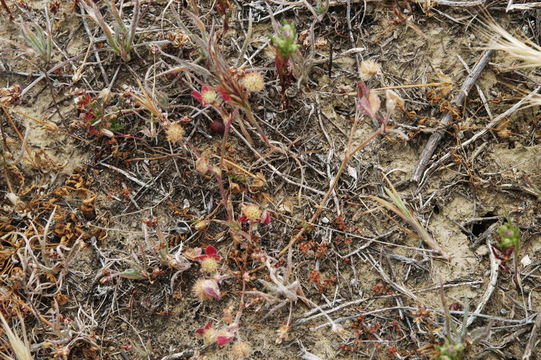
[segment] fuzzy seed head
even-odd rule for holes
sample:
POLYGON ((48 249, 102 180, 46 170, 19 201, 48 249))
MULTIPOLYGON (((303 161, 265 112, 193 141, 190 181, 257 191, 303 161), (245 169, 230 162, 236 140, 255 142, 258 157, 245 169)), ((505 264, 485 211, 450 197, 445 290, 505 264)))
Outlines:
POLYGON ((183 127, 179 124, 178 123, 174 123, 170 125, 169 125, 166 130, 166 134, 167 140, 171 142, 171 143, 175 143, 182 139, 184 137, 185 131, 183 127))
POLYGON ((249 72, 242 77, 240 81, 241 83, 248 91, 253 92, 261 91, 264 89, 265 83, 263 76, 258 72, 249 72))
POLYGON ((198 279, 192 289, 195 296, 202 301, 206 300, 215 299, 219 299, 221 295, 220 290, 218 284, 216 280, 210 279, 198 279))
POLYGON ((218 269, 219 265, 215 258, 207 257, 200 262, 201 266, 200 271, 206 273, 212 273, 216 271, 218 269))
POLYGON ((205 91, 202 91, 201 95, 202 99, 205 104, 212 104, 216 102, 218 97, 218 95, 216 91, 211 89, 209 89, 205 91))
POLYGON ((262 212, 259 206, 255 204, 244 204, 242 207, 242 211, 244 215, 245 215, 247 220, 252 221, 257 221, 261 220, 262 212))
POLYGON ((233 355, 237 358, 242 359, 250 356, 252 352, 252 348, 251 347, 248 343, 243 341, 239 341, 234 344, 233 345, 231 350, 233 355))
POLYGON ((360 66, 360 77, 364 80, 368 80, 377 75, 381 74, 381 65, 376 62, 373 60, 369 59, 364 61, 363 61, 360 66))

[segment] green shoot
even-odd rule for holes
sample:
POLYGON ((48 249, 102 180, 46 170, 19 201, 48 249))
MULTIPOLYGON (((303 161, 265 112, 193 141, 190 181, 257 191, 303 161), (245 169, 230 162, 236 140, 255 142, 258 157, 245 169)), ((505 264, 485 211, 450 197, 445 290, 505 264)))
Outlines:
POLYGON ((27 43, 35 52, 38 56, 47 62, 51 61, 53 44, 52 40, 52 36, 49 29, 45 30, 39 25, 35 23, 25 24, 27 23, 22 23, 21 26, 23 36, 27 43))
POLYGON ((498 227, 497 231, 500 237, 500 242, 496 245, 501 248, 513 248, 517 249, 519 247, 521 238, 520 229, 515 225, 508 219, 505 223, 498 227))
POLYGON ((466 303, 463 320, 462 332, 459 335, 459 330, 455 328, 451 328, 452 322, 451 316, 445 298, 443 286, 440 286, 440 296, 445 317, 445 341, 443 345, 436 345, 435 348, 436 352, 430 357, 434 360, 458 360, 462 359, 462 354, 465 349, 465 344, 464 340, 466 336, 466 326, 469 313, 469 302, 466 303))
POLYGON ((97 5, 91 0, 84 0, 81 3, 88 15, 102 30, 106 38, 107 43, 111 47, 112 51, 121 57, 123 61, 128 62, 131 58, 130 54, 133 49, 135 40, 136 29, 140 19, 140 1, 136 0, 132 3, 134 4, 133 16, 129 28, 122 19, 120 12, 116 6, 114 0, 109 0, 110 9, 115 21, 112 27, 106 22, 97 5))
POLYGON ((279 30, 277 35, 270 37, 275 49, 275 65, 281 87, 282 103, 286 103, 285 93, 292 81, 293 77, 290 58, 298 50, 299 46, 297 43, 297 36, 295 28, 292 24, 285 23, 279 30))
POLYGON ((297 36, 295 27, 291 24, 285 23, 280 29, 277 35, 271 37, 272 42, 281 58, 287 61, 288 58, 300 47, 297 43, 297 36))

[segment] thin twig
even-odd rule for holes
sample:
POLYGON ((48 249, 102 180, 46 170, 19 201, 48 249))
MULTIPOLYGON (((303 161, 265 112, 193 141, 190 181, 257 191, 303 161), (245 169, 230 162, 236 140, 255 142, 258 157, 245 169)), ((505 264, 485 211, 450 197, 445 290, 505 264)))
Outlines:
POLYGON ((514 105, 506 111, 495 118, 488 124, 485 128, 478 132, 469 139, 463 142, 450 150, 427 169, 424 173, 423 177, 419 183, 418 192, 426 180, 427 175, 431 173, 444 162, 451 157, 454 150, 461 149, 475 141, 479 138, 485 134, 490 130, 498 126, 500 122, 508 117, 520 108, 524 104, 536 94, 541 90, 541 86, 539 86, 529 94, 514 105))
POLYGON ((159 192, 163 195, 165 195, 165 193, 163 193, 163 191, 151 186, 151 183, 146 183, 138 179, 130 174, 126 171, 116 167, 103 162, 100 162, 99 164, 110 169, 115 171, 123 175, 130 180, 134 182, 140 186, 144 188, 147 188, 155 190, 159 192))
MULTIPOLYGON (((462 106, 469 92, 479 77, 482 71, 488 63, 493 53, 493 50, 485 50, 480 59, 466 79, 462 87, 459 92, 452 101, 452 105, 458 107, 462 106)), ((422 152, 413 174, 412 179, 415 182, 419 183, 428 164, 436 148, 444 135, 444 130, 440 130, 432 134, 422 152)), ((446 126, 451 121, 453 113, 449 110, 443 117, 440 122, 442 126, 446 126)))
POLYGON ((536 343, 538 332, 541 327, 541 311, 539 311, 536 316, 536 320, 532 328, 528 342, 525 351, 523 355, 522 360, 529 360, 533 352, 533 351, 536 347, 536 343))
POLYGON ((499 272, 499 268, 501 261, 497 259, 492 248, 490 241, 490 237, 486 237, 486 244, 489 248, 490 262, 490 279, 486 289, 479 302, 474 312, 469 316, 464 325, 465 328, 462 328, 460 332, 464 332, 475 320, 482 311, 490 298, 493 292, 496 287, 499 272))

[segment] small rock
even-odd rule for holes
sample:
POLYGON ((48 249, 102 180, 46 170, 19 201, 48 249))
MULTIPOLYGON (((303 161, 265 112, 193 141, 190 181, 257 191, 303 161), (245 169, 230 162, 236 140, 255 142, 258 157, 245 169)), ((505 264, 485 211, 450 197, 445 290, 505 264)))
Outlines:
POLYGON ((489 249, 487 245, 482 245, 475 251, 476 255, 481 256, 481 257, 484 256, 488 255, 489 251, 489 249))
POLYGON ((527 266, 531 265, 532 262, 528 255, 524 256, 521 260, 522 261, 520 261, 523 266, 527 266))

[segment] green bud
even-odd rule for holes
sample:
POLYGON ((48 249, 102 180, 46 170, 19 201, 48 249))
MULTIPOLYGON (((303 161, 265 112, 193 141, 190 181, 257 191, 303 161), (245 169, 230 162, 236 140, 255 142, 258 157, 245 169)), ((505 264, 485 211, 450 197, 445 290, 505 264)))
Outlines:
POLYGON ((277 35, 271 37, 272 42, 279 54, 283 59, 288 59, 300 46, 296 43, 297 39, 297 36, 295 28, 292 24, 285 23, 280 29, 277 35))
POLYGON ((499 227, 497 231, 501 239, 497 246, 502 248, 517 247, 520 242, 520 229, 516 226, 510 221, 506 222, 499 227))

